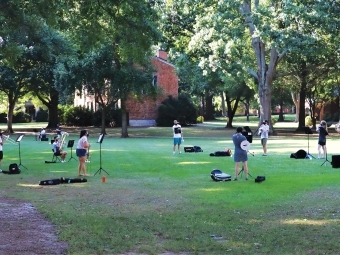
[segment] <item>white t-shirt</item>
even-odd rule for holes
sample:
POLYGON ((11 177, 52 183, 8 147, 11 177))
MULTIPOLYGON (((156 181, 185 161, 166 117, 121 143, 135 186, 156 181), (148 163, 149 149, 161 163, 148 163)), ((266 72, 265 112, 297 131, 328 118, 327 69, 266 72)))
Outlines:
POLYGON ((182 136, 182 134, 181 125, 177 124, 175 126, 174 124, 172 128, 173 130, 173 134, 174 136, 172 137, 177 138, 181 138, 182 136))
POLYGON ((264 138, 268 138, 269 129, 269 125, 262 125, 259 130, 261 131, 261 139, 264 138))
POLYGON ((83 147, 85 146, 83 146, 85 141, 87 142, 88 140, 87 141, 87 136, 84 136, 82 137, 78 140, 77 149, 88 149, 83 147))

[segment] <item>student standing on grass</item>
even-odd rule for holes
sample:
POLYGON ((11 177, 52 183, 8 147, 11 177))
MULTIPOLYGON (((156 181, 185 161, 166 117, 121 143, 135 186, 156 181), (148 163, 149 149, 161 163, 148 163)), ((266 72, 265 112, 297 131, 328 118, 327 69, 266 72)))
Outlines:
POLYGON ((90 146, 87 139, 89 134, 87 130, 82 130, 80 133, 80 138, 78 141, 78 142, 76 150, 76 154, 79 160, 78 171, 78 175, 81 176, 88 176, 88 174, 86 172, 86 167, 85 163, 87 155, 87 150, 90 146))
POLYGON ((183 140, 183 134, 181 126, 177 121, 178 120, 174 120, 174 124, 172 128, 173 132, 173 144, 174 142, 173 150, 173 154, 175 154, 176 150, 176 144, 178 148, 178 153, 181 154, 180 147, 181 143, 183 140))
POLYGON ((327 154, 326 141, 326 136, 328 135, 328 131, 327 124, 325 120, 322 120, 316 130, 319 134, 318 141, 318 159, 323 158, 325 158, 326 152, 327 154))
POLYGON ((239 172, 240 162, 244 163, 243 164, 243 168, 245 175, 245 179, 248 180, 248 169, 247 162, 248 158, 247 151, 242 149, 241 145, 242 141, 247 141, 246 137, 242 135, 242 127, 238 127, 235 134, 232 137, 233 142, 235 147, 234 152, 235 172, 235 176, 234 181, 237 181, 239 172))
POLYGON ((263 152, 264 152, 262 156, 267 156, 267 144, 269 129, 268 121, 266 119, 262 124, 259 129, 259 133, 261 134, 261 143, 263 148, 263 152))

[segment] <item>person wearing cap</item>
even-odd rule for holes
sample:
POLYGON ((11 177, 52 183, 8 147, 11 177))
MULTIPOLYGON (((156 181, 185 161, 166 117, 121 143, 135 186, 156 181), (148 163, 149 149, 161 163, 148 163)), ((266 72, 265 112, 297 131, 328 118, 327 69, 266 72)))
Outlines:
POLYGON ((259 129, 259 133, 261 136, 261 144, 263 148, 263 155, 261 156, 267 156, 267 143, 269 131, 269 127, 267 119, 266 121, 265 119, 259 129))
POLYGON ((241 144, 243 141, 247 141, 246 137, 242 134, 242 127, 238 127, 236 130, 236 132, 232 137, 233 142, 235 147, 234 152, 235 172, 234 182, 235 181, 237 181, 239 172, 240 162, 244 163, 243 164, 243 168, 245 175, 245 179, 248 180, 248 170, 247 161, 248 159, 247 150, 242 149, 241 144))
POLYGON ((176 150, 176 144, 177 146, 179 155, 180 153, 181 155, 180 147, 181 143, 183 140, 183 134, 181 125, 179 124, 177 120, 174 120, 174 124, 172 128, 173 132, 173 154, 175 154, 176 150))
POLYGON ((326 136, 328 135, 328 131, 327 124, 325 120, 322 120, 318 126, 316 130, 319 134, 318 141, 318 159, 323 158, 324 158, 327 152, 326 145, 326 136))

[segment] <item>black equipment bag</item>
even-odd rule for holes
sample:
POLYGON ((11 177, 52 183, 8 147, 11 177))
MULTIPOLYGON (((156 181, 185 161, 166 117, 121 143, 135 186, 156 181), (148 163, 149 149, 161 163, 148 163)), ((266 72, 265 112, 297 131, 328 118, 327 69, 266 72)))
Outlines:
POLYGON ((210 153, 210 156, 230 156, 232 155, 232 151, 229 149, 224 150, 226 151, 215 151, 214 153, 210 153))
POLYGON ((20 170, 17 164, 15 163, 13 163, 9 165, 9 170, 7 171, 1 171, 5 174, 20 174, 21 171, 20 170))
POLYGON ((200 146, 193 146, 194 151, 197 152, 203 152, 203 151, 200 146))
POLYGON ((265 180, 266 179, 265 176, 258 176, 255 178, 255 182, 258 183, 259 183, 265 180))
POLYGON ((213 172, 212 170, 210 177, 211 175, 212 180, 217 181, 215 182, 224 181, 231 181, 231 175, 224 173, 220 170, 218 169, 213 169, 213 172))
POLYGON ((63 178, 60 178, 61 183, 78 183, 87 182, 87 179, 85 178, 67 178, 61 177, 63 178))
POLYGON ((194 147, 184 147, 184 152, 195 152, 194 147))
POLYGON ((340 168, 340 155, 332 155, 332 168, 340 168))
POLYGON ((61 180, 59 179, 53 179, 49 180, 44 180, 39 182, 39 185, 57 185, 61 183, 61 180))
POLYGON ((292 153, 290 156, 290 158, 301 159, 305 159, 307 157, 307 153, 306 151, 301 149, 302 150, 298 150, 296 153, 292 153))

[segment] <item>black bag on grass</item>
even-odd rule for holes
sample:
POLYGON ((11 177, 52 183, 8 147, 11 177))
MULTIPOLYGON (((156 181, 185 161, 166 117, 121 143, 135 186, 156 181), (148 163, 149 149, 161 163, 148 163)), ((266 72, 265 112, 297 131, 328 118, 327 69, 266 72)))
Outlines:
POLYGON ((211 173, 211 175, 210 175, 213 180, 217 182, 222 181, 231 181, 231 175, 224 173, 220 170, 218 169, 214 169, 211 173))
POLYGON ((13 163, 9 165, 9 170, 7 171, 1 171, 5 174, 20 174, 20 170, 17 164, 15 163, 13 163))

